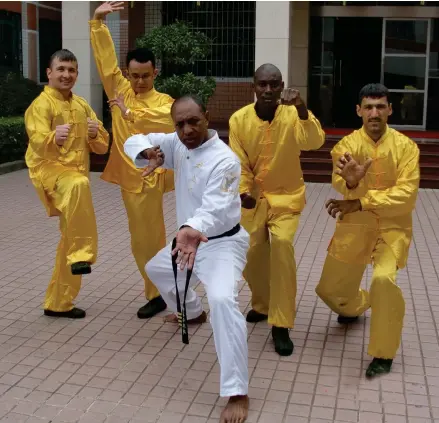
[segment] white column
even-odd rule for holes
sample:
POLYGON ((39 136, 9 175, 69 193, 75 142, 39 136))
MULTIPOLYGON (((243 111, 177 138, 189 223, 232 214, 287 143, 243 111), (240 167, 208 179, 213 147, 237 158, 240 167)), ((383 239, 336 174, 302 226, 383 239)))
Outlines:
POLYGON ((265 63, 271 63, 278 67, 282 73, 286 85, 288 84, 290 71, 289 55, 290 51, 290 26, 291 2, 287 1, 256 1, 256 36, 255 67, 256 69, 261 65, 265 63))
POLYGON ((73 90, 75 94, 83 97, 87 100, 94 110, 99 118, 102 119, 102 97, 103 99, 102 85, 96 67, 91 47, 89 31, 89 21, 95 9, 101 2, 79 1, 62 1, 62 29, 63 47, 72 51, 77 56, 79 67, 79 74, 77 82, 73 90))

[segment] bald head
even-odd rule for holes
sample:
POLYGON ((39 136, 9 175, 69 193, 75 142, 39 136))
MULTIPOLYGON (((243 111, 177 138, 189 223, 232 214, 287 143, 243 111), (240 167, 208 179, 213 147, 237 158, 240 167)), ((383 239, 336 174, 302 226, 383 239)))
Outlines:
POLYGON ((284 86, 282 79, 282 75, 280 71, 275 65, 267 63, 260 66, 256 71, 254 75, 254 88, 257 100, 258 109, 270 110, 272 112, 276 109, 284 86))
POLYGON ((268 63, 262 65, 255 71, 254 78, 255 80, 264 79, 268 77, 282 80, 282 75, 280 70, 275 65, 268 63))

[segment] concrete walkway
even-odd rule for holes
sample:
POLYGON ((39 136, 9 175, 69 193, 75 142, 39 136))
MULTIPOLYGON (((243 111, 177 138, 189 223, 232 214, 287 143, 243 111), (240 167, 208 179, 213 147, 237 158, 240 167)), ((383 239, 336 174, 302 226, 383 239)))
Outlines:
MULTIPOLYGON (((98 262, 91 275, 86 277, 76 305, 88 310, 84 321, 58 320, 42 316, 41 306, 45 290, 50 277, 59 236, 57 218, 47 218, 28 178, 26 170, 0 175, 0 422, 27 423, 71 422, 92 423, 216 423, 224 400, 219 399, 219 370, 209 323, 191 330, 190 344, 184 348, 177 327, 163 323, 160 316, 145 322, 137 319, 136 310, 144 304, 143 283, 131 255, 127 222, 118 187, 105 183, 94 173, 91 178, 100 237, 98 262)), ((319 278, 334 224, 323 208, 325 200, 334 194, 329 185, 308 184, 307 204, 295 242, 298 267, 298 317, 292 335, 295 345, 293 357, 281 358, 275 354, 267 324, 249 325, 249 353, 251 410, 248 423, 330 423, 335 422, 424 423, 439 422, 439 349, 438 342, 439 300, 439 191, 421 190, 414 218, 415 232, 408 266, 398 277, 405 296, 407 311, 402 345, 391 374, 374 381, 364 379, 364 371, 371 358, 366 355, 370 316, 347 329, 338 326, 335 317, 315 295, 314 290, 319 278)), ((175 230, 175 201, 172 193, 165 198, 166 221, 170 238, 175 230)), ((242 312, 247 310, 250 297, 248 287, 243 285, 240 294, 242 312)))

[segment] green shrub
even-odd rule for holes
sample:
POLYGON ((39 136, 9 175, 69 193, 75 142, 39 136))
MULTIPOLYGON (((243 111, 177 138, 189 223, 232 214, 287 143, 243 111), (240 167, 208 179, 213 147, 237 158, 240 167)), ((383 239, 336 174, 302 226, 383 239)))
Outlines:
POLYGON ((161 66, 160 74, 155 82, 156 89, 173 97, 174 99, 187 94, 193 94, 199 96, 206 104, 215 91, 216 85, 215 79, 209 76, 205 77, 197 77, 191 71, 197 61, 206 59, 209 55, 211 51, 213 41, 203 33, 198 31, 194 31, 190 23, 178 21, 172 24, 154 28, 146 34, 136 40, 137 47, 145 47, 152 50, 161 66))
POLYGON ((181 96, 189 94, 195 95, 202 99, 205 104, 206 104, 215 91, 216 85, 215 79, 211 77, 202 78, 198 78, 192 73, 188 73, 181 75, 174 75, 170 77, 157 77, 155 83, 155 88, 160 92, 166 93, 175 99, 181 96))
POLYGON ((28 141, 24 123, 24 118, 20 116, 16 117, 0 117, 0 163, 10 162, 23 159, 27 146, 28 141))
POLYGON ((41 93, 43 87, 38 85, 33 81, 25 78, 18 74, 12 73, 8 73, 0 75, 0 117, 17 116, 24 115, 24 113, 33 100, 41 93))

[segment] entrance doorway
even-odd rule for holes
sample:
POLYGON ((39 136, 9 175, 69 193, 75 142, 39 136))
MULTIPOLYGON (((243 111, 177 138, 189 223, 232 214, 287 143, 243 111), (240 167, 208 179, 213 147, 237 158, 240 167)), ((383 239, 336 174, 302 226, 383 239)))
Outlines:
POLYGON ((360 123, 354 107, 358 102, 358 94, 361 88, 368 83, 379 82, 381 78, 383 21, 381 18, 347 17, 338 18, 332 17, 313 17, 311 19, 310 58, 311 70, 309 90, 310 94, 309 99, 310 107, 320 118, 324 126, 331 126, 339 128, 356 128, 360 123))

